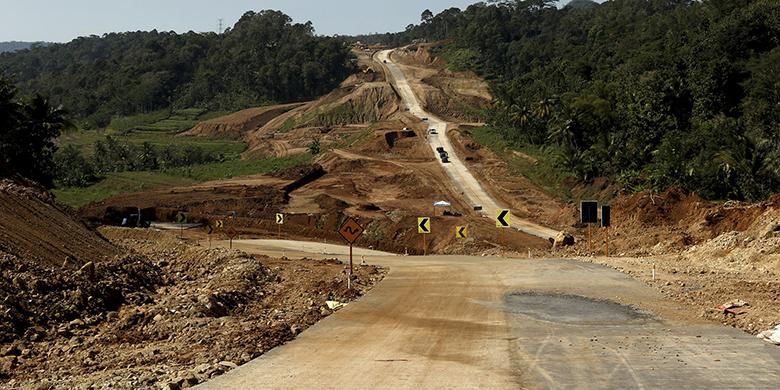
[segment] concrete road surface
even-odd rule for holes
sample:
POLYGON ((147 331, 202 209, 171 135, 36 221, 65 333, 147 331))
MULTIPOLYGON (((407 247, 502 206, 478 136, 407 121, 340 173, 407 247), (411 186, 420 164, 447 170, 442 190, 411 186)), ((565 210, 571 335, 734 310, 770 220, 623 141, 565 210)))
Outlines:
POLYGON ((387 278, 367 295, 307 330, 296 339, 227 374, 202 385, 201 389, 422 389, 609 388, 709 389, 776 388, 780 380, 780 349, 734 329, 700 321, 697 314, 667 302, 652 289, 613 270, 594 265, 565 260, 525 260, 454 256, 370 258, 391 268, 387 278))
MULTIPOLYGON (((390 78, 411 114, 421 119, 427 118, 428 129, 435 129, 438 134, 429 134, 427 140, 435 156, 439 157, 438 147, 443 147, 449 154, 449 163, 444 163, 439 160, 457 188, 461 191, 469 204, 482 206, 483 214, 489 218, 495 218, 499 209, 505 209, 495 199, 488 194, 459 157, 447 135, 448 123, 423 109, 401 69, 393 63, 390 56, 391 50, 387 50, 377 53, 377 61, 383 64, 389 72, 390 78)), ((512 217, 512 223, 513 227, 525 233, 545 239, 554 238, 558 233, 557 231, 534 223, 530 221, 512 217)))
MULTIPOLYGON (((327 256, 336 255, 343 256, 349 254, 349 247, 347 246, 323 243, 287 240, 283 240, 261 239, 263 240, 233 240, 234 248, 246 250, 250 252, 254 249, 256 252, 259 248, 263 248, 263 253, 271 252, 276 254, 280 253, 305 254, 314 254, 327 256)), ((357 247, 353 247, 353 256, 396 256, 396 254, 357 247)))

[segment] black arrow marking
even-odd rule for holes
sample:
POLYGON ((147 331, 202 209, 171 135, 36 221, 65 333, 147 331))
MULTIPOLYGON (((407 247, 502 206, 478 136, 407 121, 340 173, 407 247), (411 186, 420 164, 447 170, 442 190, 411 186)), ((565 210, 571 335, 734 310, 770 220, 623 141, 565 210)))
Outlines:
POLYGON ((460 227, 458 233, 461 238, 466 238, 465 232, 466 228, 467 227, 460 227))
POLYGON ((278 215, 277 214, 276 219, 277 224, 279 224, 283 222, 283 217, 282 215, 278 215))
POLYGON ((509 210, 503 210, 500 214, 497 219, 498 219, 499 223, 506 227, 510 226, 508 222, 504 219, 507 215, 509 212, 509 210))
POLYGON ((422 222, 419 224, 420 229, 424 232, 429 232, 429 231, 426 225, 427 225, 429 220, 428 218, 424 218, 420 221, 422 222))
POLYGON ((361 233, 362 231, 362 229, 358 227, 356 228, 354 228, 350 226, 346 226, 343 230, 343 231, 348 233, 352 235, 357 235, 361 233))

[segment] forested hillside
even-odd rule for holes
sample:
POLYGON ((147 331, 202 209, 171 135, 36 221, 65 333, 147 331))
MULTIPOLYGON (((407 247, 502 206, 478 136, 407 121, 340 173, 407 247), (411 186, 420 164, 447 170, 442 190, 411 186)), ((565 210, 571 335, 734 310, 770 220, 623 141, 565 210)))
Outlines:
POLYGON ((79 38, 67 44, 59 44, 13 54, 0 54, 0 72, 14 81, 24 94, 39 93, 49 97, 54 104, 62 104, 75 116, 99 127, 107 125, 112 117, 153 111, 169 107, 182 108, 199 107, 215 110, 232 110, 265 103, 307 99, 329 92, 351 72, 349 49, 336 39, 314 36, 311 24, 293 24, 289 16, 277 11, 247 12, 233 28, 220 35, 215 33, 129 32, 79 38))
POLYGON ((558 166, 584 180, 605 175, 633 190, 680 185, 713 199, 760 199, 780 190, 780 4, 777 0, 614 0, 598 5, 556 8, 553 1, 531 0, 476 4, 464 10, 449 9, 435 16, 427 10, 422 15, 422 22, 398 34, 359 37, 366 42, 377 41, 393 45, 411 42, 415 39, 447 40, 437 49, 453 68, 472 69, 489 80, 496 99, 491 117, 491 128, 519 148, 529 146, 551 152, 558 166))
POLYGON ((0 42, 0 53, 10 52, 14 52, 22 50, 28 49, 34 46, 46 46, 51 44, 43 42, 27 42, 11 41, 9 42, 0 42))

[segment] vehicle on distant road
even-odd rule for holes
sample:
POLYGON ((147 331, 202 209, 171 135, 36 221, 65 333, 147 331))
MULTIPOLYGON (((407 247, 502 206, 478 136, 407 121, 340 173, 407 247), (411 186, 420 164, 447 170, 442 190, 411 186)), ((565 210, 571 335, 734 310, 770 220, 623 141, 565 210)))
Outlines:
POLYGON ((422 121, 426 121, 425 122, 429 121, 429 118, 425 117, 426 118, 422 118, 422 121))
POLYGON ((440 146, 436 148, 436 151, 440 153, 445 151, 443 147, 440 146))

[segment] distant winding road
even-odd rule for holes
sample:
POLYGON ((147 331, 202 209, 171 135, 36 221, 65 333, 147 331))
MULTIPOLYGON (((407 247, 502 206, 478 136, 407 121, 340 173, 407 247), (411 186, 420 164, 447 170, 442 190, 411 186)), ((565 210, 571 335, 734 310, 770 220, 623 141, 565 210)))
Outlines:
MULTIPOLYGON (((428 143, 435 156, 439 156, 436 147, 442 147, 448 152, 450 163, 440 163, 451 179, 454 184, 462 193, 468 203, 474 206, 482 206, 482 215, 491 218, 495 218, 499 209, 505 209, 491 196, 485 190, 469 170, 458 155, 447 134, 449 123, 424 110, 403 72, 392 60, 391 55, 392 50, 386 50, 378 53, 375 59, 385 67, 404 103, 408 108, 411 114, 420 119, 427 118, 428 129, 436 129, 438 135, 428 135, 428 143)), ((513 228, 528 234, 545 239, 555 238, 558 231, 537 224, 531 221, 521 219, 513 216, 511 221, 513 228)))

